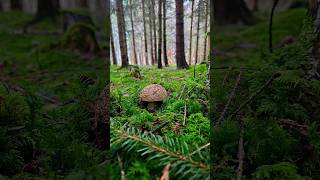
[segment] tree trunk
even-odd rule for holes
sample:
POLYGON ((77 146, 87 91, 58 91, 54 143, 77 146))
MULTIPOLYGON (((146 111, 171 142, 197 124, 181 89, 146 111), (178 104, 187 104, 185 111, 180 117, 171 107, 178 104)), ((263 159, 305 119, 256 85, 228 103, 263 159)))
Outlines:
MULTIPOLYGON (((216 122, 217 121, 215 117, 216 111, 216 107, 214 106, 215 100, 215 94, 214 87, 216 86, 215 82, 214 71, 214 48, 213 44, 214 38, 214 34, 213 32, 215 12, 214 11, 214 4, 211 0, 209 1, 210 13, 210 25, 209 34, 209 43, 210 41, 209 48, 209 69, 208 67, 209 74, 209 78, 208 76, 209 82, 209 90, 210 88, 209 95, 209 105, 210 103, 209 110, 209 116, 210 126, 211 132, 214 130, 214 126, 216 122)), ((214 175, 215 173, 214 167, 214 163, 210 163, 210 179, 215 179, 214 175)), ((210 157, 208 158, 212 159, 214 158, 214 154, 210 152, 210 157)), ((211 145, 210 147, 210 151, 213 152, 215 147, 211 145)), ((210 138, 210 142, 211 141, 213 137, 211 133, 210 138)))
POLYGON ((218 24, 235 24, 241 22, 242 22, 247 25, 250 25, 254 23, 254 19, 252 14, 250 10, 248 8, 244 0, 215 0, 214 3, 215 22, 218 24))
POLYGON ((207 37, 208 23, 209 7, 209 0, 206 0, 205 5, 206 5, 205 20, 204 35, 205 35, 204 40, 204 49, 203 58, 203 62, 206 62, 207 56, 207 39, 208 35, 207 37))
POLYGON ((144 34, 144 41, 145 59, 146 65, 149 65, 148 56, 148 51, 147 36, 146 22, 145 11, 145 0, 142 0, 142 6, 143 18, 144 34))
POLYGON ((168 64, 167 49, 166 28, 166 0, 163 0, 163 44, 164 60, 165 65, 166 67, 170 66, 168 64))
POLYGON ((157 1, 159 2, 158 7, 159 7, 158 16, 159 21, 157 22, 159 22, 158 33, 159 38, 158 39, 158 68, 162 68, 162 0, 157 1))
POLYGON ((259 9, 259 1, 257 0, 253 0, 253 11, 258 11, 259 9))
POLYGON ((198 61, 198 57, 199 45, 199 41, 200 25, 201 9, 202 4, 202 0, 199 0, 198 6, 198 10, 197 14, 198 18, 197 23, 197 30, 196 45, 195 60, 195 67, 198 61))
POLYGON ((107 40, 106 72, 106 82, 105 87, 96 102, 95 111, 94 134, 95 132, 95 144, 102 150, 109 150, 110 148, 110 110, 109 112, 110 104, 110 52, 109 48, 110 49, 109 45, 111 32, 111 28, 110 9, 110 1, 108 0, 106 5, 107 17, 107 37, 106 42, 107 40))
POLYGON ((194 12, 193 14, 194 10, 194 6, 195 0, 191 0, 192 2, 191 18, 190 29, 190 36, 189 40, 190 38, 189 47, 189 65, 191 65, 192 61, 192 48, 193 32, 193 18, 194 12))
POLYGON ((187 69, 188 67, 185 56, 184 41, 184 11, 183 0, 175 0, 176 6, 176 55, 177 69, 187 69))
POLYGON ((119 40, 121 55, 121 59, 122 65, 121 63, 121 68, 127 68, 129 64, 127 46, 126 38, 125 23, 123 7, 122 0, 116 0, 116 4, 117 18, 118 24, 119 40))
POLYGON ((38 3, 38 7, 37 16, 40 17, 54 17, 58 14, 59 6, 59 1, 57 0, 39 0, 38 3))
POLYGON ((151 0, 152 8, 151 7, 152 13, 153 28, 154 36, 154 48, 155 62, 154 60, 153 65, 156 64, 157 58, 158 60, 157 55, 157 38, 156 23, 155 8, 155 1, 153 0, 151 0))
POLYGON ((113 36, 112 25, 110 25, 111 29, 110 35, 111 37, 110 38, 111 42, 112 56, 113 64, 116 65, 117 65, 117 59, 115 49, 113 36))
POLYGON ((89 7, 88 6, 88 1, 86 0, 80 0, 79 3, 80 7, 85 8, 89 7))
POLYGON ((60 6, 59 1, 60 0, 40 0, 42 1, 38 1, 37 9, 37 13, 36 15, 31 21, 24 25, 23 30, 24 33, 26 33, 29 27, 33 26, 34 25, 39 22, 48 17, 51 18, 55 23, 56 17, 58 14, 60 6))
POLYGON ((133 9, 132 0, 129 0, 130 12, 131 30, 132 28, 132 37, 133 51, 134 57, 133 64, 137 64, 137 58, 136 47, 135 34, 133 22, 133 9))
POLYGON ((149 35, 150 39, 150 45, 151 61, 152 66, 156 60, 154 55, 154 51, 153 36, 153 30, 152 15, 152 6, 150 1, 148 1, 149 13, 149 18, 148 16, 149 22, 150 37, 149 35))
POLYGON ((10 5, 10 9, 13 10, 17 10, 21 11, 23 9, 22 5, 23 6, 22 0, 11 0, 10 5))

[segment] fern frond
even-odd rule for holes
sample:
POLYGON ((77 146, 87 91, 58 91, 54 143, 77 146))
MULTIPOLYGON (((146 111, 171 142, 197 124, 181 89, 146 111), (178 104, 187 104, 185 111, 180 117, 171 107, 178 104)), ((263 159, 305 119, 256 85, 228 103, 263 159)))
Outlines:
POLYGON ((113 133, 114 131, 115 136, 112 140, 112 145, 116 144, 121 143, 122 147, 128 152, 134 149, 143 156, 149 155, 148 160, 159 160, 161 166, 165 166, 166 164, 170 163, 172 168, 171 173, 175 176, 179 176, 179 178, 188 177, 191 179, 209 179, 209 167, 208 163, 209 159, 204 157, 209 157, 208 151, 202 150, 209 145, 203 146, 199 148, 190 147, 186 142, 181 140, 177 138, 171 138, 155 135, 149 132, 143 132, 138 129, 130 127, 131 128, 121 129, 112 128, 113 133))

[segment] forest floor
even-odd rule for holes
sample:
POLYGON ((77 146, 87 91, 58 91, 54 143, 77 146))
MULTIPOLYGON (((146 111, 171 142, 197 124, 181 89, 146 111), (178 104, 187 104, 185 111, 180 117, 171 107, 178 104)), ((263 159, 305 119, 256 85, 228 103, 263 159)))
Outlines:
MULTIPOLYGON (((210 124, 208 118, 209 98, 208 74, 206 65, 198 65, 196 69, 196 78, 193 77, 193 69, 177 71, 172 67, 160 69, 140 67, 141 80, 133 78, 128 70, 120 69, 116 66, 111 66, 111 91, 112 153, 111 167, 107 167, 105 160, 110 157, 107 153, 94 147, 92 130, 94 114, 88 105, 98 96, 103 88, 106 75, 104 58, 94 58, 89 60, 61 49, 37 52, 36 44, 41 47, 58 41, 62 37, 54 35, 19 35, 14 33, 32 18, 20 12, 0 13, 0 56, 0 153, 0 174, 18 179, 33 176, 55 179, 67 177, 67 179, 91 178, 104 179, 108 176, 105 168, 111 168, 113 179, 119 179, 122 170, 128 179, 154 179, 161 176, 163 168, 170 162, 176 162, 171 171, 171 176, 176 178, 183 175, 197 179, 208 179, 209 147, 210 124), (139 93, 148 84, 160 84, 169 92, 169 96, 155 114, 139 107, 139 93), (142 133, 149 131, 158 136, 142 133)), ((216 85, 213 89, 216 118, 223 110, 233 89, 238 90, 227 110, 226 120, 214 131, 212 142, 213 161, 216 165, 213 171, 218 179, 234 179, 238 163, 238 143, 241 130, 238 121, 244 124, 245 149, 244 176, 251 178, 278 175, 283 175, 292 179, 304 176, 315 177, 320 174, 318 161, 310 161, 306 158, 299 162, 305 149, 301 149, 299 133, 292 133, 278 125, 275 119, 290 119, 299 124, 308 126, 315 131, 310 132, 310 138, 319 153, 319 137, 317 133, 320 120, 318 103, 320 88, 319 81, 306 81, 298 65, 305 60, 306 49, 293 45, 284 50, 278 49, 273 56, 268 53, 268 33, 267 14, 257 14, 257 24, 251 27, 243 26, 217 27, 215 40, 216 48, 214 77, 216 85), (281 72, 281 76, 273 85, 263 92, 235 118, 228 116, 233 112, 250 96, 266 83, 276 71, 281 72), (241 82, 237 89, 234 85, 238 76, 241 82), (240 67, 244 67, 245 71, 239 77, 240 67), (306 94, 307 88, 312 95, 306 94)), ((277 44, 289 35, 298 42, 306 12, 302 9, 294 9, 286 12, 276 13, 274 25, 274 44, 277 44)), ((51 23, 45 22, 37 26, 39 30, 56 28, 51 23)))

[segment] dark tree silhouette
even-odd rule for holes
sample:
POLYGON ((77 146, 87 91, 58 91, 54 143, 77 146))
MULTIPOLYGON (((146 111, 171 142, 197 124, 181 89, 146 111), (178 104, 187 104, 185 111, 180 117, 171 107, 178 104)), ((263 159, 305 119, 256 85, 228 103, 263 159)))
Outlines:
POLYGON ((245 24, 249 25, 254 23, 254 18, 251 12, 248 8, 244 0, 215 0, 214 3, 214 9, 213 9, 215 16, 215 23, 220 24, 234 24, 239 22, 243 22, 245 24))
POLYGON ((58 14, 59 8, 59 1, 57 0, 40 0, 38 1, 38 5, 37 16, 40 17, 54 17, 58 14))
POLYGON ((164 62, 166 67, 170 66, 168 64, 167 48, 167 44, 166 29, 166 0, 163 0, 163 44, 164 58, 164 62))
POLYGON ((158 33, 159 36, 158 41, 158 68, 162 68, 162 35, 161 37, 162 33, 162 0, 157 1, 159 2, 159 6, 158 17, 159 21, 157 22, 159 22, 158 33))
POLYGON ((128 56, 127 51, 126 33, 125 27, 125 23, 123 5, 122 0, 116 0, 116 4, 117 18, 118 24, 119 40, 121 56, 121 60, 122 64, 121 63, 121 68, 127 68, 129 64, 128 56))
POLYGON ((176 6, 176 57, 177 69, 186 69, 189 67, 186 61, 185 55, 184 38, 184 11, 183 0, 175 0, 176 6))
POLYGON ((10 3, 10 8, 13 10, 22 10, 23 8, 22 0, 11 0, 10 3))

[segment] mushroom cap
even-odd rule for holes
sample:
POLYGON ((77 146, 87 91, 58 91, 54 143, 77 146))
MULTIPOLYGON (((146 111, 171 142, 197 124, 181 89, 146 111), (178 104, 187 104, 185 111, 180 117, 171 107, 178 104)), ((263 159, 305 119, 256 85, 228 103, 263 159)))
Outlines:
POLYGON ((167 91, 160 85, 156 84, 152 84, 147 86, 141 91, 141 92, 139 96, 140 97, 140 101, 151 102, 156 102, 163 101, 168 95, 167 91))

